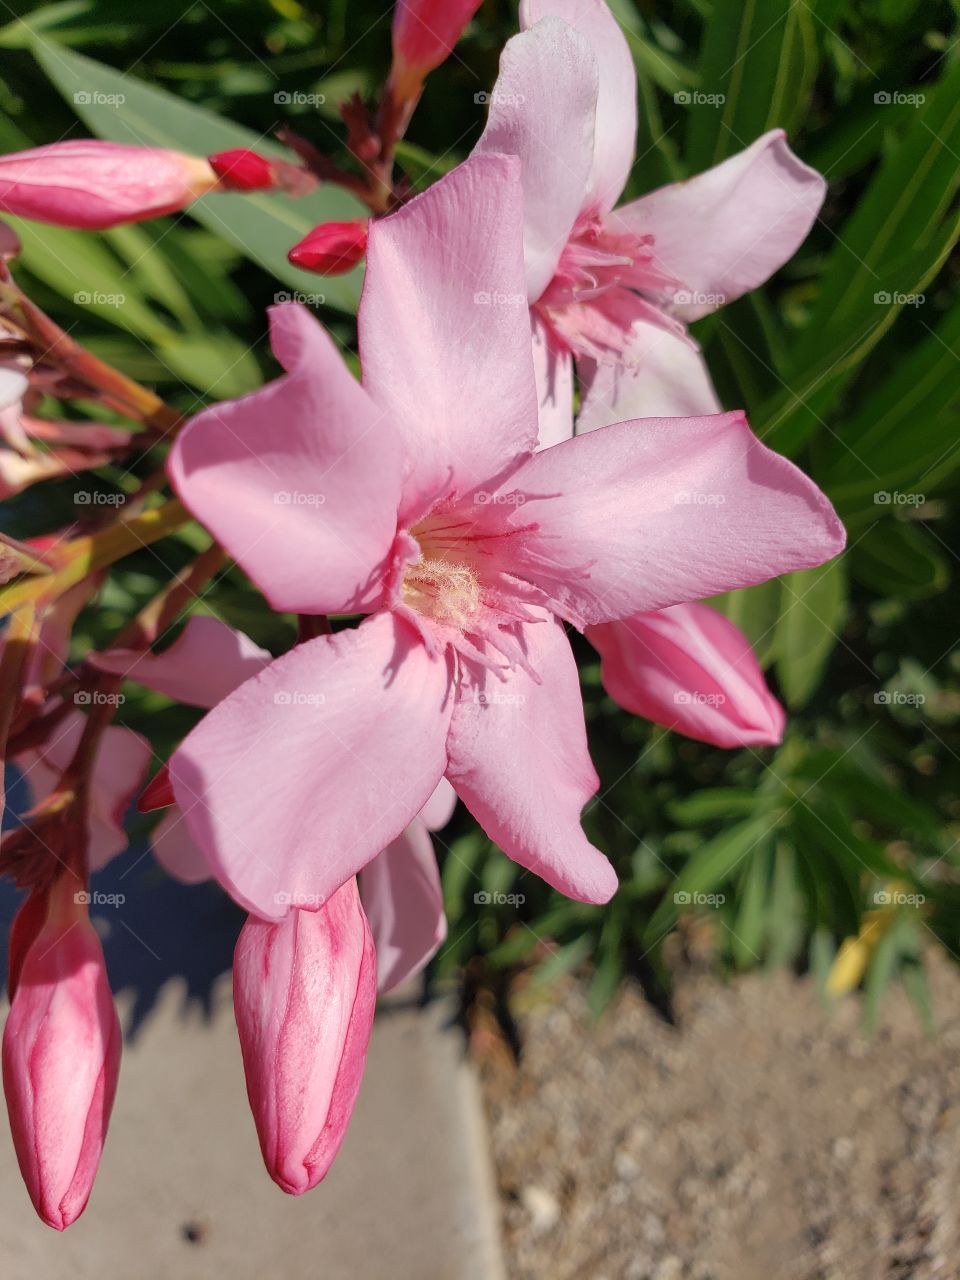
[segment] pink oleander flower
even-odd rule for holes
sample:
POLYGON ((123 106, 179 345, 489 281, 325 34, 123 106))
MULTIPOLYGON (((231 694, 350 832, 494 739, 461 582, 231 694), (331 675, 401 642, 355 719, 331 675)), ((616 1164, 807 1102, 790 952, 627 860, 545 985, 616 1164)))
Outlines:
POLYGON ((362 1078, 376 1001, 376 958, 354 879, 348 880, 318 911, 293 910, 278 924, 249 917, 240 934, 234 955, 234 1004, 250 1102, 267 1171, 281 1189, 295 1196, 313 1188, 325 1177, 343 1141, 362 1078))
POLYGON ((366 253, 367 237, 367 219, 324 223, 317 226, 288 252, 288 259, 294 265, 318 274, 332 276, 342 274, 352 269, 362 261, 366 253))
POLYGON ((11 1007, 4 1030, 2 1051, 3 1081, 14 1144, 22 1175, 38 1215, 50 1226, 62 1231, 79 1217, 86 1206, 98 1168, 117 1083, 121 1050, 121 1031, 108 982, 101 944, 74 889, 79 882, 66 871, 45 894, 34 894, 21 909, 11 937, 11 1007))
POLYGON ((400 90, 418 87, 425 75, 441 64, 449 55, 469 22, 480 6, 481 0, 397 0, 394 10, 392 33, 394 62, 390 79, 400 90))
MULTIPOLYGON (((633 164, 636 134, 636 79, 631 55, 618 25, 603 0, 521 0, 521 32, 506 44, 478 152, 517 154, 523 167, 526 267, 540 399, 550 443, 568 436, 572 417, 573 360, 588 387, 596 364, 608 365, 634 371, 641 385, 668 384, 676 407, 667 410, 633 405, 633 413, 702 413, 688 405, 687 388, 711 382, 684 325, 761 284, 790 257, 805 238, 823 202, 826 182, 791 153, 782 130, 773 130, 713 169, 614 209, 633 164)), ((601 392, 589 386, 586 408, 589 417, 591 397, 601 392)), ((603 389, 604 410, 609 403, 610 385, 603 389)))
MULTIPOLYGON (((447 824, 457 798, 446 780, 441 780, 433 796, 399 836, 364 868, 360 878, 363 903, 376 949, 378 989, 387 992, 425 967, 447 934, 439 874, 430 835, 447 824)), ((89 661, 100 670, 123 676, 188 705, 211 708, 270 663, 270 654, 215 617, 191 616, 178 639, 160 654, 120 650, 91 655, 89 661)), ((190 834, 163 770, 144 795, 147 809, 171 805, 151 836, 152 851, 167 873, 186 883, 199 883, 213 874, 203 853, 190 834)))
POLYGON ((523 199, 517 158, 485 155, 472 159, 392 216, 372 223, 359 326, 363 386, 353 381, 329 337, 301 306, 272 308, 272 345, 287 375, 260 391, 207 409, 189 423, 171 450, 168 470, 177 493, 282 612, 370 615, 359 627, 299 644, 225 699, 187 737, 169 762, 174 794, 215 875, 241 904, 267 919, 282 916, 289 901, 324 901, 402 833, 445 775, 485 831, 511 857, 572 897, 602 903, 616 890, 614 869, 580 829, 580 812, 599 786, 587 750, 577 671, 562 622, 582 628, 697 599, 824 561, 843 548, 844 532, 827 500, 799 470, 761 445, 740 413, 617 424, 539 451, 536 390, 524 290, 523 199), (723 496, 711 503, 682 501, 691 492, 723 496))

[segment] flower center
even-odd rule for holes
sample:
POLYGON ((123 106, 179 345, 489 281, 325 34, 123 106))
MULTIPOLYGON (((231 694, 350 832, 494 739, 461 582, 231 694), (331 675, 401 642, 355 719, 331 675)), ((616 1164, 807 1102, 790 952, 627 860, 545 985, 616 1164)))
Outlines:
POLYGON ((422 553, 420 559, 406 569, 402 584, 402 598, 405 604, 426 616, 463 629, 480 609, 480 586, 476 575, 468 565, 443 558, 432 558, 422 553))

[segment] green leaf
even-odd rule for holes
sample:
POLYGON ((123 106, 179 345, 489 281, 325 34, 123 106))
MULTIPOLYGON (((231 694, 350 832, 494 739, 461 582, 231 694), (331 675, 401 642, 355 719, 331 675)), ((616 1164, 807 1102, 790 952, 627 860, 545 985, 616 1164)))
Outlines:
POLYGON ((672 820, 682 826, 699 826, 720 819, 747 816, 757 808, 756 792, 732 788, 704 788, 669 804, 668 812, 672 820))
POLYGON ((748 862, 745 873, 738 887, 737 899, 738 907, 731 930, 730 945, 734 963, 742 969, 758 963, 768 924, 767 898, 773 855, 772 838, 763 842, 748 862))
POLYGON ((703 43, 699 63, 699 88, 691 95, 686 154, 692 172, 703 170, 738 152, 771 127, 788 126, 805 113, 816 68, 816 47, 809 10, 800 0, 715 0, 703 43))
MULTIPOLYGON (((250 148, 268 156, 290 159, 290 153, 265 137, 87 57, 38 38, 33 53, 48 76, 93 132, 109 140, 207 155, 232 148, 250 148)), ((189 205, 189 214, 237 248, 269 274, 306 295, 323 295, 326 303, 349 312, 356 311, 362 274, 359 269, 340 277, 322 279, 289 265, 286 252, 320 222, 361 217, 367 212, 348 192, 326 185, 299 199, 268 193, 208 196, 189 205)))
POLYGON ((804 705, 816 688, 827 660, 839 638, 846 611, 845 573, 842 560, 836 559, 823 566, 787 575, 781 579, 781 610, 775 637, 777 677, 789 706, 795 709, 804 705))
POLYGON ((907 599, 920 599, 943 592, 950 578, 950 566, 934 539, 922 526, 906 521, 888 520, 877 523, 858 539, 849 552, 850 570, 857 579, 880 596, 907 599))

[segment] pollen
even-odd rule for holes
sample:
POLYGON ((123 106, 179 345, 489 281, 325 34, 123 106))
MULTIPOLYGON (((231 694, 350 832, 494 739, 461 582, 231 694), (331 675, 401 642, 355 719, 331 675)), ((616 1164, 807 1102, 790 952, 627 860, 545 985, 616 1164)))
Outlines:
POLYGON ((476 575, 469 565, 440 558, 431 558, 421 555, 420 559, 408 568, 403 578, 402 593, 404 603, 420 613, 437 621, 462 628, 478 613, 481 604, 480 585, 476 575))

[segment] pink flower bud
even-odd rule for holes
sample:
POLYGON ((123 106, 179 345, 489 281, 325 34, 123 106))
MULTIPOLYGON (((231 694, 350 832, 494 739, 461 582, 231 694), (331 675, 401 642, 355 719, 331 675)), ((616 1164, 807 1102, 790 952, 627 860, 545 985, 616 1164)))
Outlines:
POLYGON ((394 11, 392 37, 396 78, 404 85, 412 80, 419 81, 448 57, 469 22, 480 6, 481 0, 397 0, 394 11))
POLYGON ((356 221, 332 222, 320 224, 288 252, 288 260, 294 265, 318 274, 331 276, 345 273, 362 261, 366 253, 367 237, 367 219, 356 221))
POLYGON ((360 904, 355 878, 349 880, 317 911, 292 909, 279 924, 249 917, 241 932, 234 957, 234 1003, 250 1102, 267 1171, 283 1190, 296 1196, 316 1186, 328 1172, 344 1137, 361 1082, 376 1000, 376 962, 372 938, 360 904))
POLYGON ((104 229, 178 210, 216 185, 216 175, 206 160, 173 151, 94 140, 82 140, 57 143, 0 157, 0 211, 57 225, 83 229, 104 229))
POLYGON ((242 148, 235 148, 210 156, 207 161, 220 180, 218 185, 220 189, 242 192, 248 192, 275 188, 278 184, 276 170, 266 158, 251 150, 242 148))
POLYGON ((78 1218, 86 1206, 98 1167, 116 1087, 121 1049, 121 1032, 106 973, 101 945, 82 905, 74 901, 75 877, 65 872, 49 892, 46 918, 38 928, 38 894, 23 905, 14 926, 11 950, 12 1003, 4 1031, 2 1053, 3 1080, 13 1139, 22 1175, 38 1215, 49 1225, 61 1231, 78 1218))

